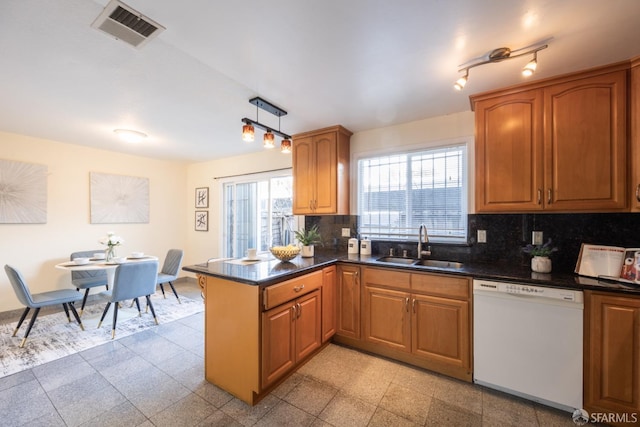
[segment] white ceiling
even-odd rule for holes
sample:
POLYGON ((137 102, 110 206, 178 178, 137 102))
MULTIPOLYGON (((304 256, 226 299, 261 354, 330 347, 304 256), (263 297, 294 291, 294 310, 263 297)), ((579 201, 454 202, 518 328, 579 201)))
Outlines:
MULTIPOLYGON (((530 58, 526 57, 472 68, 465 91, 456 93, 451 84, 459 77, 458 66, 505 45, 513 50, 549 39, 549 47, 538 54, 538 70, 532 80, 624 60, 640 55, 640 0, 254 0, 125 0, 127 4, 167 28, 164 32, 139 50, 89 27, 109 0, 3 0, 0 4, 0 131, 9 132, 151 157, 189 161, 203 161, 261 150, 261 130, 252 144, 241 141, 241 117, 256 118, 256 108, 247 101, 257 95, 289 111, 281 120, 280 129, 289 135, 340 123, 355 132, 469 110, 468 95, 523 82, 520 70, 530 58), (147 140, 136 145, 119 142, 111 130, 124 127, 147 132, 147 140)), ((278 128, 278 118, 260 109, 259 121, 278 128)))

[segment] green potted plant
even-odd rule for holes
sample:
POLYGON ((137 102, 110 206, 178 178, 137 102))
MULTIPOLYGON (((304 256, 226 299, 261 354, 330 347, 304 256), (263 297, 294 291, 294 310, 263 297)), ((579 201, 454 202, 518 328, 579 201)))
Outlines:
POLYGON ((314 245, 321 243, 321 236, 318 229, 317 225, 313 225, 311 228, 307 229, 303 228, 294 232, 295 236, 298 241, 302 246, 301 257, 314 257, 314 245))
POLYGON ((532 257, 531 262, 531 267, 532 271, 542 273, 551 273, 552 265, 550 257, 554 252, 558 251, 557 247, 552 246, 552 241, 550 238, 544 245, 535 245, 529 244, 521 250, 532 257))

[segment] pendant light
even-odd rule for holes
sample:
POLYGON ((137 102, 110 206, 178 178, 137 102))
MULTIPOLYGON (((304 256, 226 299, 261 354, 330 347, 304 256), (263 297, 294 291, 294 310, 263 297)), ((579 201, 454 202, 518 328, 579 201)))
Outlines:
POLYGON ((283 139, 281 143, 281 152, 284 154, 290 154, 292 150, 292 144, 290 139, 283 139))
POLYGON ((259 97, 256 97, 249 100, 250 103, 256 106, 256 121, 245 117, 241 120, 244 124, 242 130, 242 134, 243 140, 249 142, 254 141, 255 137, 255 126, 266 131, 263 137, 263 146, 266 148, 275 148, 275 134, 284 139, 281 144, 281 152, 286 153, 291 152, 291 136, 280 131, 280 118, 288 113, 282 109, 259 97), (263 124, 258 121, 259 117, 259 109, 262 109, 278 117, 278 131, 269 126, 263 124))
POLYGON ((274 139, 275 141, 274 134, 270 131, 272 130, 267 130, 267 131, 264 135, 263 140, 263 144, 265 148, 269 148, 270 149, 275 147, 274 139))

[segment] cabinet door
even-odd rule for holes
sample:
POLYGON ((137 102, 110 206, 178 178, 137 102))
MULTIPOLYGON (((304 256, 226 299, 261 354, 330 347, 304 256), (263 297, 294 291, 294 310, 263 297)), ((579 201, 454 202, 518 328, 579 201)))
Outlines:
POLYGON ((600 294, 587 291, 585 295, 586 342, 585 347, 585 377, 584 392, 585 408, 590 412, 640 413, 640 299, 609 294, 600 294))
POLYGON ((543 162, 542 125, 542 94, 540 90, 531 90, 515 94, 478 101, 475 106, 476 116, 476 212, 521 211, 533 211, 542 209, 543 162))
POLYGON ((411 303, 412 319, 412 351, 415 355, 457 367, 469 369, 471 365, 470 342, 469 302, 464 301, 418 295, 413 294, 411 303))
POLYGON ((626 158, 627 154, 626 129, 626 71, 621 71, 550 86, 544 89, 545 108, 545 193, 544 198, 547 210, 590 210, 623 209, 627 204, 626 181, 626 158))
POLYGON ((336 327, 337 323, 336 318, 336 308, 337 304, 336 297, 336 266, 332 266, 323 269, 322 302, 322 341, 325 342, 329 340, 336 332, 336 327))
POLYGON ((640 211, 640 56, 632 63, 631 74, 631 85, 630 92, 631 100, 630 104, 631 112, 631 164, 632 172, 631 193, 631 206, 633 211, 640 211))
POLYGON ((411 351, 410 314, 409 308, 410 300, 410 295, 405 292, 391 290, 368 286, 364 286, 364 340, 386 346, 394 349, 408 352, 411 351))
POLYGON ((338 279, 337 296, 338 300, 337 329, 336 333, 343 336, 358 339, 360 339, 360 269, 358 266, 346 265, 340 265, 338 268, 338 279))
POLYGON ((322 341, 321 326, 321 300, 320 291, 317 290, 296 300, 295 337, 295 342, 296 362, 302 359, 321 346, 322 341))
POLYGON ((331 132, 313 137, 313 142, 315 150, 315 197, 313 209, 315 214, 328 214, 337 212, 337 194, 338 184, 337 180, 338 176, 337 171, 337 136, 335 132, 331 132))
POLYGON ((312 136, 295 139, 292 150, 293 190, 293 210, 294 214, 310 214, 314 212, 312 208, 315 197, 315 148, 312 136))
POLYGON ((295 365, 296 356, 294 326, 297 313, 297 308, 294 302, 279 306, 262 313, 262 373, 261 377, 263 389, 280 377, 295 365))

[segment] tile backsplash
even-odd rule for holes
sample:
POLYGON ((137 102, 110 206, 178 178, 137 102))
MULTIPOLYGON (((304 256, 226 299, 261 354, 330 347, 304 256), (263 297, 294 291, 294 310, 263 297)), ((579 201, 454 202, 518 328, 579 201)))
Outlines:
MULTIPOLYGON (((522 252, 521 248, 531 241, 533 231, 542 231, 545 243, 550 237, 559 250, 552 256, 554 272, 573 272, 577 260, 581 243, 587 243, 627 247, 640 247, 640 213, 590 213, 588 214, 472 214, 468 216, 469 239, 467 245, 450 245, 431 243, 432 258, 466 262, 530 265, 530 257, 522 252), (476 243, 477 230, 486 230, 487 243, 476 243)), ((343 253, 347 252, 347 237, 340 236, 342 228, 350 227, 352 236, 357 236, 357 216, 345 215, 341 216, 306 216, 306 227, 318 224, 322 237, 323 245, 322 249, 343 253)), ((386 254, 392 246, 400 255, 405 248, 410 256, 416 256, 417 230, 416 240, 406 242, 373 240, 372 244, 373 254, 386 254)))

